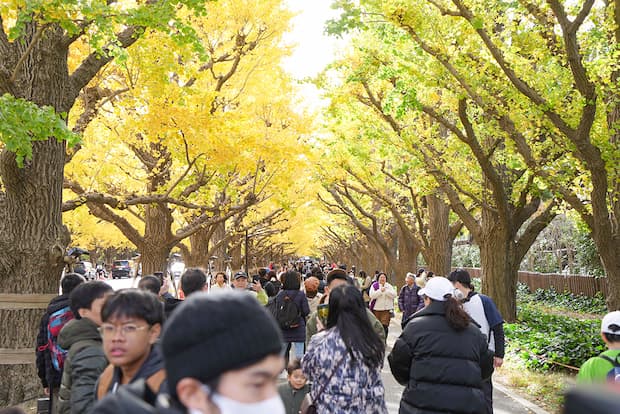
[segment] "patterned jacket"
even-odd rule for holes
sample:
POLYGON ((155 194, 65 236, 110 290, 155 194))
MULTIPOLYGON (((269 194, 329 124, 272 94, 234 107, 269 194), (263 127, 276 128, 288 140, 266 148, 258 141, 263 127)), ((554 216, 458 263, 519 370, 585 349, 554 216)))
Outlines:
POLYGON ((387 414, 387 409, 384 398, 385 390, 380 376, 381 367, 371 368, 362 362, 362 356, 356 350, 351 357, 336 327, 315 334, 310 341, 307 352, 302 359, 302 371, 313 382, 311 394, 317 407, 318 413, 341 414, 371 413, 376 414, 387 414), (321 395, 315 394, 323 388, 321 395))

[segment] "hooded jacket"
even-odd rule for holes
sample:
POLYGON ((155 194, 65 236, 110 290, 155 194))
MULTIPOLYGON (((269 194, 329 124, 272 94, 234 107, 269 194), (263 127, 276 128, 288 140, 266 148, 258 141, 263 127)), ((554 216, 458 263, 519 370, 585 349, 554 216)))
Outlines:
POLYGON ((61 347, 69 351, 65 362, 59 394, 59 414, 73 413, 78 414, 90 412, 95 400, 95 385, 99 376, 108 364, 102 346, 102 341, 96 325, 93 321, 87 318, 71 320, 59 333, 58 342, 61 347))
POLYGON ((433 301, 431 304, 413 315, 395 344, 388 358, 391 370, 396 380, 401 384, 406 386, 402 396, 399 413, 404 414, 441 413, 486 413, 486 407, 481 385, 482 379, 490 375, 489 353, 486 342, 478 327, 472 323, 462 331, 456 331, 449 325, 445 315, 445 302, 433 301))
POLYGON ((37 373, 44 388, 56 389, 60 387, 62 372, 57 371, 53 366, 51 359, 50 350, 44 347, 48 344, 48 326, 50 315, 57 311, 70 305, 70 303, 68 295, 60 295, 51 300, 44 315, 41 317, 39 332, 37 337, 36 352, 36 359, 37 373), (42 347, 46 349, 38 350, 42 347))

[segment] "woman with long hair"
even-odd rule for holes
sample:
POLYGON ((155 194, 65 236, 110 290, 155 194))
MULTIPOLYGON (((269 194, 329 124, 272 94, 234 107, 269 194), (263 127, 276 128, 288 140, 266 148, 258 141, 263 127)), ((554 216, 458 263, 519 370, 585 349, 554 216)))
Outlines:
POLYGON ((484 337, 454 296, 454 288, 448 279, 441 277, 434 277, 418 292, 424 299, 425 307, 413 315, 395 344, 388 358, 391 370, 396 380, 406 387, 401 398, 399 414, 430 413, 460 413, 481 414, 487 412, 482 387, 482 380, 492 375, 492 356, 489 352, 484 337))
POLYGON ((319 320, 318 324, 323 330, 312 337, 302 363, 302 371, 313 383, 311 395, 319 413, 349 414, 362 413, 387 414, 387 409, 384 399, 384 389, 380 374, 383 363, 385 348, 384 342, 373 329, 368 317, 361 293, 356 287, 347 284, 336 287, 329 292, 329 301, 328 314, 325 327, 319 320))

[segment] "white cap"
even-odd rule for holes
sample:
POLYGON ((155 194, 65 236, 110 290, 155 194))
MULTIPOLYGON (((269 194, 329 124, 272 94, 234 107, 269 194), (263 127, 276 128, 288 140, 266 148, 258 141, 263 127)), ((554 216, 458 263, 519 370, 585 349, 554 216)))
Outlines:
POLYGON ((439 301, 447 301, 446 295, 453 296, 454 288, 452 284, 447 278, 443 277, 434 277, 427 281, 424 287, 419 291, 419 295, 424 295, 434 300, 439 301))
POLYGON ((611 334, 620 335, 620 311, 614 311, 605 315, 602 321, 601 328, 601 332, 611 334))

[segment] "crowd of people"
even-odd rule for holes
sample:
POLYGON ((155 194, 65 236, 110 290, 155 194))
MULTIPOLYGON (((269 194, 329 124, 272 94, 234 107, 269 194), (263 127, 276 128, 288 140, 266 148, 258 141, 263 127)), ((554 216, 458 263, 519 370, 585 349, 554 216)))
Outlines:
MULTIPOLYGON (((386 342, 396 303, 402 315, 402 331, 387 358, 392 374, 404 387, 399 413, 493 413, 492 372, 504 362, 504 322, 492 299, 475 291, 469 274, 460 268, 443 278, 421 269, 416 273, 408 273, 400 290, 388 282, 387 273, 378 271, 373 276, 342 266, 310 266, 303 262, 290 268, 261 268, 253 277, 240 270, 229 279, 225 272, 217 272, 211 280, 202 269, 187 268, 180 279, 181 300, 170 294, 166 280, 153 275, 142 277, 137 288, 115 291, 103 281, 85 281, 79 274, 67 274, 61 281, 62 294, 51 302, 41 321, 36 350, 38 373, 45 392, 49 397, 51 413, 148 413, 299 414, 315 408, 317 413, 388 413, 381 373, 386 354, 386 342)), ((610 351, 584 368, 583 381, 599 381, 602 373, 620 357, 620 311, 604 318, 602 332, 610 351)))

